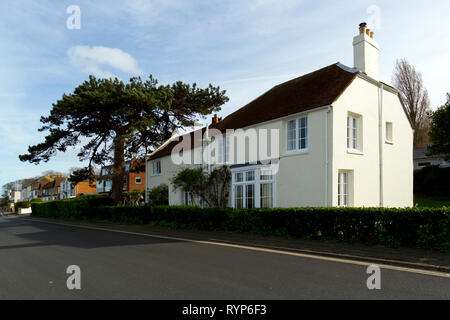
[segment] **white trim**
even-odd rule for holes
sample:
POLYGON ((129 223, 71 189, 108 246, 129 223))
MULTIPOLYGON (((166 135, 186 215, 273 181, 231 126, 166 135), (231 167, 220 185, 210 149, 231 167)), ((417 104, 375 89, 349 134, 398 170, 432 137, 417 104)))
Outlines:
POLYGON ((162 171, 162 164, 160 159, 157 159, 149 161, 151 162, 152 166, 151 176, 157 176, 161 175, 162 171), (159 161, 159 172, 157 173, 155 173, 155 163, 156 165, 159 161))
POLYGON ((331 107, 329 106, 324 115, 324 207, 328 207, 328 115, 331 110, 331 107))
POLYGON ((308 113, 305 114, 299 117, 294 117, 286 119, 285 126, 285 155, 292 154, 306 153, 309 151, 310 133, 310 124, 309 117, 308 113), (306 148, 300 148, 299 144, 300 140, 299 133, 300 128, 299 124, 301 120, 301 119, 306 118, 306 148), (294 143, 295 148, 291 150, 288 150, 288 123, 292 121, 295 121, 294 139, 295 145, 294 143))
POLYGON ((384 197, 383 192, 384 192, 383 169, 383 143, 382 145, 383 137, 383 129, 384 131, 383 124, 383 95, 384 85, 382 82, 381 87, 379 99, 379 111, 378 109, 379 115, 379 203, 380 207, 384 207, 384 197))

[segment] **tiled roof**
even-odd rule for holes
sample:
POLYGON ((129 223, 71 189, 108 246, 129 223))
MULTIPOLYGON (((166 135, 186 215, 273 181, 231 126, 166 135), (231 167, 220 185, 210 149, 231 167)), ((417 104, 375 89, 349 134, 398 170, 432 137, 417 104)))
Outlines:
MULTIPOLYGON (((286 82, 276 86, 245 106, 232 113, 216 124, 211 125, 210 128, 220 129, 223 133, 226 129, 237 129, 279 118, 331 104, 339 98, 339 97, 352 82, 358 74, 356 70, 337 63, 286 82)), ((193 131, 181 137, 181 139, 170 142, 165 147, 158 150, 151 155, 149 159, 154 159, 169 155, 176 144, 188 135, 194 136, 193 131)), ((200 145, 200 142, 196 142, 191 139, 191 145, 200 145)))

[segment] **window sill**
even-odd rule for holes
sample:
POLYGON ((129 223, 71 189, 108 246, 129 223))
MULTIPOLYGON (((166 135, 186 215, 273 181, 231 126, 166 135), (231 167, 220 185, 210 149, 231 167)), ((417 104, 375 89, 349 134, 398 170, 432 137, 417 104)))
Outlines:
POLYGON ((360 155, 364 155, 364 153, 358 150, 347 149, 347 153, 349 154, 360 155))
POLYGON ((304 154, 308 154, 309 152, 308 148, 303 150, 298 150, 286 151, 285 154, 286 156, 299 155, 304 154))
POLYGON ((385 143, 388 144, 389 144, 393 145, 394 143, 394 142, 389 140, 385 140, 385 143))
POLYGON ((161 173, 157 174, 152 174, 151 177, 156 177, 161 175, 161 173))

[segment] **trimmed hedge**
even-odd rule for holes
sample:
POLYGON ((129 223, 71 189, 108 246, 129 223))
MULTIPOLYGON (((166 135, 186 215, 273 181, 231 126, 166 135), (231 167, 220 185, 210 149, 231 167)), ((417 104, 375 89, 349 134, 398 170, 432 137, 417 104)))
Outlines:
POLYGON ((95 215, 99 206, 112 205, 113 203, 112 199, 106 196, 89 196, 89 197, 47 201, 45 202, 31 204, 32 211, 31 216, 45 217, 50 218, 61 218, 79 220, 92 219, 95 215))
POLYGON ((404 209, 382 208, 284 208, 262 209, 200 208, 196 207, 176 206, 105 206, 100 203, 72 202, 55 201, 41 204, 33 204, 33 215, 53 218, 92 219, 108 220, 117 222, 148 223, 152 221, 160 225, 205 230, 215 230, 256 234, 289 236, 307 239, 322 239, 355 242, 377 243, 391 247, 406 246, 415 246, 425 248, 437 248, 450 251, 450 208, 408 208, 404 209))
POLYGON ((31 202, 29 201, 19 201, 14 203, 14 208, 15 212, 18 212, 19 208, 29 208, 31 204, 31 202))

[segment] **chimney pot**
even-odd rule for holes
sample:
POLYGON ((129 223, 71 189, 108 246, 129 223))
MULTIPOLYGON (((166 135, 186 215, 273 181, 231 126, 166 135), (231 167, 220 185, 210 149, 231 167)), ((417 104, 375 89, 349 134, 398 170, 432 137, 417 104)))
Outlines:
POLYGON ((359 24, 359 30, 360 34, 363 34, 365 32, 367 24, 364 22, 363 22, 359 24))
POLYGON ((370 33, 370 36, 373 40, 374 36, 374 32, 372 30, 370 33))
POLYGON ((212 124, 217 124, 219 122, 219 118, 218 118, 217 114, 214 114, 213 118, 212 119, 212 124))
POLYGON ((366 35, 370 36, 370 29, 367 28, 365 31, 366 31, 366 35))

